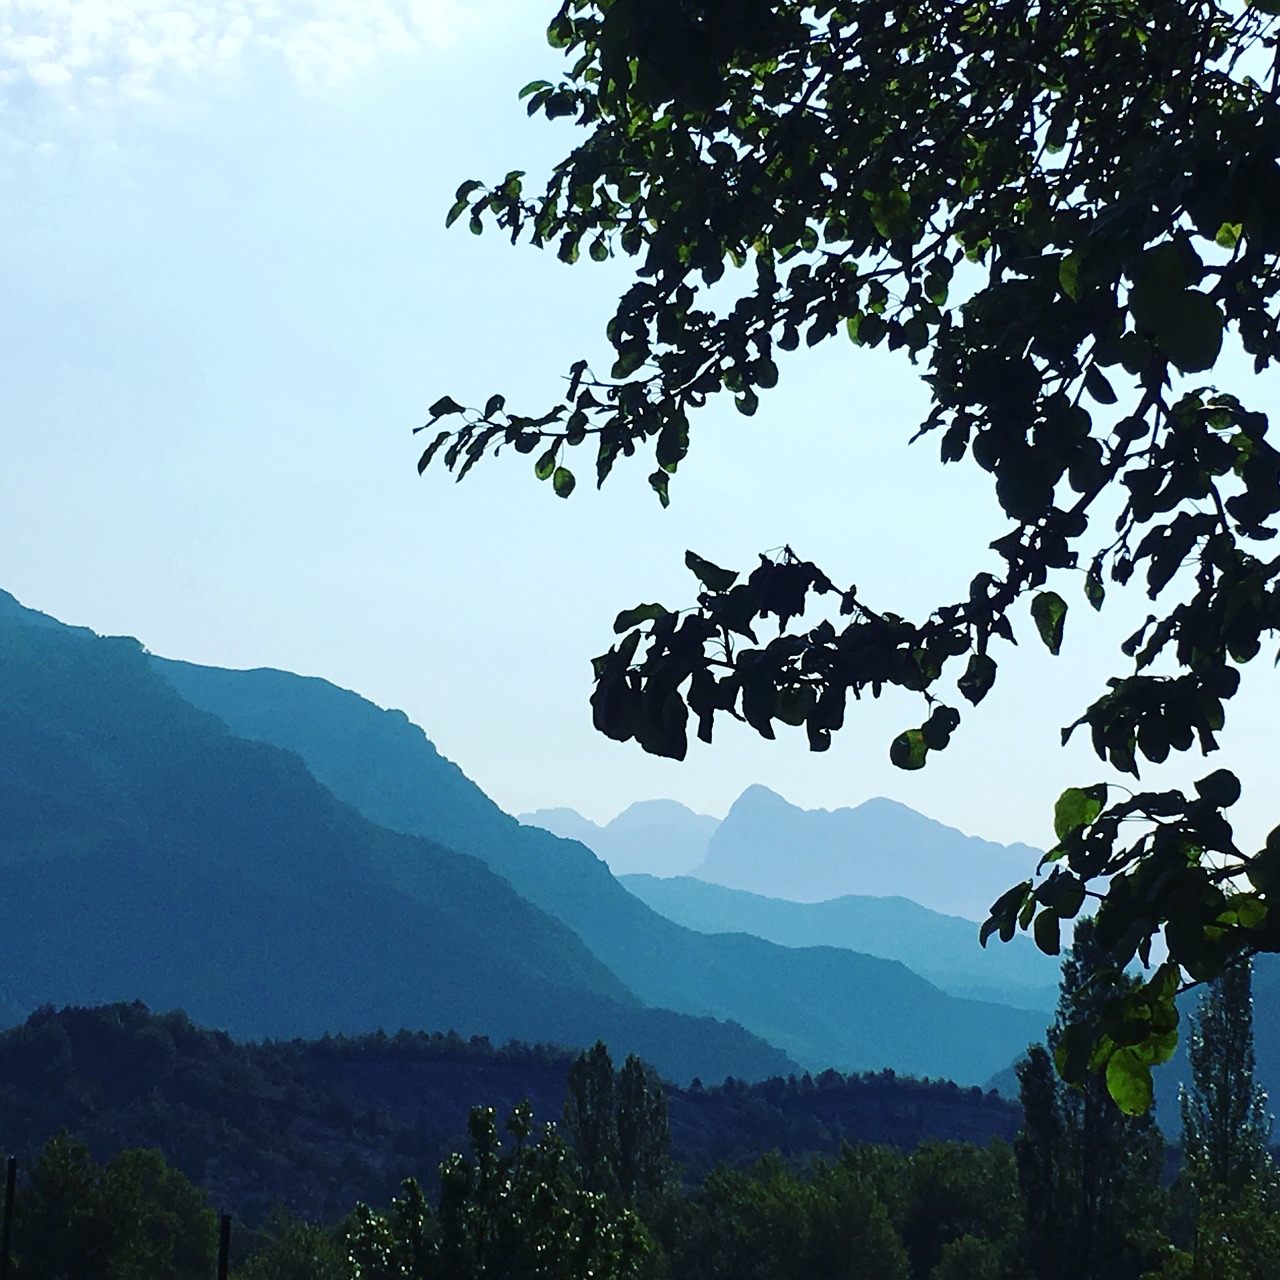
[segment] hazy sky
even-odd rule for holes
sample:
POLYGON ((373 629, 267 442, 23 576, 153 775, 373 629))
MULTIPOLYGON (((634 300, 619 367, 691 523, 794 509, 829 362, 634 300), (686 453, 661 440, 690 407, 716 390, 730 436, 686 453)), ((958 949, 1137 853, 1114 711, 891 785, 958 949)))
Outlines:
MULTIPOLYGON (((647 489, 643 462, 562 503, 514 453, 454 484, 444 472, 417 478, 414 427, 441 393, 472 402, 502 390, 514 406, 549 404, 570 361, 596 352, 625 268, 577 266, 442 222, 460 180, 544 168, 572 143, 572 129, 527 121, 515 93, 525 81, 558 71, 541 32, 554 7, 529 0, 263 1, 0 0, 0 433, 0 583, 29 605, 105 633, 134 634, 156 653, 224 666, 277 666, 325 677, 411 715, 445 753, 509 811, 567 804, 602 822, 633 800, 666 795, 717 815, 752 781, 807 807, 842 807, 882 793, 986 838, 1046 843, 1052 800, 1064 785, 1106 776, 1083 742, 1060 751, 1057 732, 1100 691, 1099 665, 1143 612, 1140 598, 1094 618, 1073 578, 1058 586, 1072 606, 1062 658, 1043 652, 1026 617, 998 688, 922 774, 902 774, 887 763, 889 739, 922 717, 909 697, 862 703, 828 755, 811 756, 800 733, 772 745, 734 724, 678 765, 599 738, 589 726, 590 657, 609 646, 614 613, 643 600, 688 604, 695 592, 681 561, 687 546, 724 565, 750 567, 757 552, 788 543, 880 607, 911 614, 959 595, 1002 529, 986 477, 970 465, 942 469, 931 441, 906 447, 925 400, 909 364, 839 346, 796 354, 752 421, 718 409, 704 416, 664 513, 647 489)), ((1245 829, 1266 826, 1277 703, 1269 667, 1228 724, 1231 753, 1151 775, 1163 786, 1229 762, 1246 776, 1245 829)))

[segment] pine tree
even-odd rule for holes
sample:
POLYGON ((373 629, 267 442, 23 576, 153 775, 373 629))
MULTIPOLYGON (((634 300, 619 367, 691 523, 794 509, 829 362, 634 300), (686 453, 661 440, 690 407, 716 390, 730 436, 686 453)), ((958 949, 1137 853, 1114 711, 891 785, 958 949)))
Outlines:
POLYGON ((1101 1076, 1090 1076, 1079 1086, 1067 1087, 1056 1075, 1051 1054, 1069 1020, 1084 1003, 1098 1005, 1116 994, 1115 985, 1127 979, 1104 980, 1107 959, 1096 941, 1091 920, 1078 923, 1073 947, 1064 961, 1057 1019, 1048 1032, 1048 1048, 1034 1045, 1017 1069, 1025 1121, 1014 1146, 1028 1229, 1031 1269, 1037 1280, 1133 1280, 1153 1258, 1163 1207, 1160 1180, 1164 1144, 1151 1116, 1126 1116, 1114 1103, 1101 1076))
POLYGON ((1252 1019, 1252 961, 1247 958, 1235 963, 1205 989, 1191 1024, 1189 1051, 1193 1084, 1181 1092, 1181 1102, 1185 1167, 1198 1200, 1226 1206, 1239 1203, 1252 1192, 1267 1197, 1276 1191, 1277 1174, 1270 1152, 1271 1117, 1266 1112, 1267 1096, 1256 1082, 1252 1019))

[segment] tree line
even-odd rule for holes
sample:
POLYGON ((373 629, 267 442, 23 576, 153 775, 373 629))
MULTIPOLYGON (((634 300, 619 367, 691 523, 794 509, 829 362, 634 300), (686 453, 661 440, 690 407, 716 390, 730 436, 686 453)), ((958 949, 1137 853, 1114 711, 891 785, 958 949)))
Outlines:
MULTIPOLYGON (((616 1069, 602 1042, 573 1062, 559 1123, 540 1123, 523 1102, 501 1122, 491 1106, 471 1110, 466 1148, 443 1161, 436 1180, 409 1179, 383 1208, 358 1205, 338 1222, 316 1223, 279 1211, 252 1231, 240 1225, 233 1235, 231 1275, 238 1280, 481 1280, 595 1276, 607 1280, 862 1280, 1269 1280, 1280 1275, 1280 1184, 1272 1158, 1266 1100, 1254 1080, 1249 963, 1240 961, 1207 989, 1191 1022, 1192 1086, 1184 1093, 1180 1159, 1172 1159, 1151 1116, 1127 1116, 1115 1104, 1101 1075, 1068 1087, 1052 1067, 1068 1014, 1082 1000, 1111 998, 1111 975, 1087 921, 1082 923, 1063 968, 1061 1010, 1043 1045, 1033 1046, 1018 1068, 1024 1123, 1012 1144, 930 1141, 908 1152, 874 1144, 845 1144, 837 1157, 788 1160, 775 1153, 744 1167, 721 1166, 690 1182, 671 1158, 667 1096, 653 1071, 633 1056, 616 1069)), ((47 1143, 19 1181, 12 1224, 11 1280, 204 1280, 214 1274, 218 1235, 211 1186, 201 1189, 154 1150, 125 1150, 100 1163, 64 1132, 47 1143)))

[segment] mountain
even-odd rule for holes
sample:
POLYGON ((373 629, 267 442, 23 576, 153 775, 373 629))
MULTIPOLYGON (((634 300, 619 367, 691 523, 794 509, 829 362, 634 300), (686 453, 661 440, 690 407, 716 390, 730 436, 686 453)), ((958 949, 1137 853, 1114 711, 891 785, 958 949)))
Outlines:
POLYGON ((400 712, 384 710, 327 682, 273 670, 230 671, 152 658, 153 664, 185 699, 221 718, 235 733, 296 752, 322 785, 375 822, 397 831, 425 837, 482 859, 526 898, 570 927, 627 987, 650 1005, 738 1022, 809 1069, 874 1070, 890 1065, 899 1072, 952 1078, 968 1085, 985 1080, 1041 1033, 1043 1018, 1026 1011, 948 996, 901 964, 836 948, 793 949, 744 935, 706 935, 676 925, 629 894, 585 846, 521 824, 498 808, 400 712))
POLYGON ((790 1069, 788 1058, 738 1027, 647 1007, 563 923, 528 902, 482 862, 428 840, 379 827, 325 790, 295 754, 235 735, 218 719, 180 697, 137 642, 62 627, 0 595, 0 1002, 10 1016, 39 1006, 141 999, 159 1007, 183 1006, 195 1017, 243 1036, 285 1036, 419 1027, 585 1046, 599 1038, 642 1054, 675 1079, 769 1074, 790 1069))
POLYGON ((622 885, 661 914, 690 928, 709 933, 747 933, 790 947, 833 945, 900 962, 950 994, 1052 1013, 1057 1003, 1059 963, 1038 950, 1028 937, 1018 935, 1007 944, 994 942, 981 949, 973 921, 934 912, 904 898, 848 896, 810 904, 768 898, 686 877, 661 878, 645 875, 621 876, 622 885))
POLYGON ((539 827, 559 836, 581 842, 604 860, 616 877, 637 872, 669 877, 684 875, 705 859, 710 839, 719 824, 716 818, 698 813, 675 801, 660 799, 634 803, 602 828, 569 808, 544 809, 518 816, 521 824, 539 827))
POLYGON ((690 873, 699 879, 772 898, 817 902, 848 895, 902 896, 940 913, 981 921, 998 895, 1033 872, 1042 854, 1026 845, 1005 846, 968 836, 888 799, 875 798, 856 807, 833 810, 802 810, 763 786, 751 786, 739 797, 711 838, 705 860, 690 873))

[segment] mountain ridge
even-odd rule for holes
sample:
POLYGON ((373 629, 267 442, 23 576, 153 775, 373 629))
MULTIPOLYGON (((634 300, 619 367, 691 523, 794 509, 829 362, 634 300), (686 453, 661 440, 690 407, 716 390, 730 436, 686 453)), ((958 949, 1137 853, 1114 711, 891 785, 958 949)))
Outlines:
POLYGON ((745 789, 711 837, 706 859, 690 873, 699 879, 768 897, 814 903, 844 896, 904 896, 932 910, 981 921, 996 896, 1034 870, 1042 853, 1026 845, 1003 845, 970 836, 885 797, 876 797, 851 808, 804 810, 764 786, 756 784, 745 789), (778 858, 777 849, 787 849, 785 865, 778 858))
POLYGON ((654 799, 632 803, 602 827, 569 808, 543 809, 517 816, 522 825, 539 827, 561 837, 580 841, 606 862, 615 876, 640 872, 664 875, 683 875, 705 858, 709 841, 720 821, 670 799, 654 799))
POLYGON ((69 1004, 141 999, 155 1005, 183 1005, 203 1020, 245 1035, 312 1035, 417 1026, 586 1046, 602 1035, 675 1077, 768 1074, 792 1066, 784 1054, 738 1027, 648 1007, 560 921, 532 905, 480 860, 421 837, 381 828, 323 788, 297 754, 232 734, 223 721, 180 697, 139 643, 32 619, 10 596, 0 600, 0 927, 7 951, 0 1005, 10 1016, 49 1002, 69 1004))
POLYGON ((564 921, 641 1000, 685 1013, 737 1021, 810 1069, 873 1070, 886 1066, 920 1075, 949 1076, 969 1085, 984 1080, 1038 1033, 1038 1018, 1022 1011, 977 1001, 956 1001, 900 965, 840 949, 798 951, 744 935, 709 936, 681 928, 652 910, 619 885, 602 860, 583 845, 519 823, 476 789, 401 712, 388 712, 328 683, 267 669, 240 673, 153 658, 183 696, 224 719, 238 734, 268 736, 275 744, 298 753, 322 784, 374 820, 391 828, 433 838, 481 858, 532 902, 564 921), (465 823, 433 793, 442 768, 448 788, 471 787, 465 823), (919 1017, 904 1013, 915 1001, 919 1017))
POLYGON ((761 896, 688 877, 661 878, 644 875, 621 876, 623 886, 672 920, 706 933, 745 932, 790 947, 832 945, 898 961, 951 995, 989 1001, 1051 1014, 1057 1004, 1058 962, 1040 952, 1026 936, 1017 936, 1007 944, 993 942, 984 950, 977 945, 978 925, 964 918, 942 915, 901 896, 869 897, 850 895, 811 904, 761 896))

